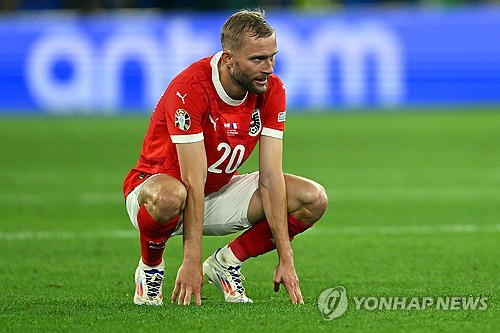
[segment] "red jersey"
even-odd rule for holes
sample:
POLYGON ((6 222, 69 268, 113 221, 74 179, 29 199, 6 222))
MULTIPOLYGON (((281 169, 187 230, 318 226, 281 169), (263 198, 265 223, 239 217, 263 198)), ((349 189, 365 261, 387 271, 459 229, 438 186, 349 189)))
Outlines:
POLYGON ((220 83, 218 68, 221 51, 213 56, 202 59, 192 64, 174 78, 160 99, 151 117, 150 122, 136 167, 131 170, 125 179, 123 189, 125 197, 139 184, 152 174, 165 173, 180 180, 180 168, 175 144, 190 143, 204 140, 208 168, 204 194, 216 192, 226 185, 242 163, 248 158, 255 147, 261 135, 282 139, 286 115, 285 87, 279 77, 273 74, 268 78, 268 88, 263 95, 248 93, 243 100, 235 100, 229 97, 220 83))

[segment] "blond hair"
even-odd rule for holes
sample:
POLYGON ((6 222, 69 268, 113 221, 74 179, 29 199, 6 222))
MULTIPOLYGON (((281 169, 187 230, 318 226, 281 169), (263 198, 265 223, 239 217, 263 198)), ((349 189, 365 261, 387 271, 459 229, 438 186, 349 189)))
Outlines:
POLYGON ((268 24, 265 19, 265 11, 260 9, 253 10, 242 10, 235 13, 227 19, 222 27, 221 34, 221 43, 223 50, 228 50, 237 51, 241 49, 244 42, 244 38, 248 36, 258 38, 265 38, 275 34, 275 29, 268 24))

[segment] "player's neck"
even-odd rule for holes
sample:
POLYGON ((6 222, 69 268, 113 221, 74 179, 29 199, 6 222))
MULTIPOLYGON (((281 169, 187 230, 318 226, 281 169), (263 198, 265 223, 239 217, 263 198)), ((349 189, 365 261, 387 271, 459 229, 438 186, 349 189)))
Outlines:
POLYGON ((234 81, 230 74, 230 69, 221 62, 220 61, 218 65, 219 77, 220 81, 223 88, 226 93, 230 97, 235 100, 241 100, 245 98, 247 91, 242 88, 238 83, 234 81))

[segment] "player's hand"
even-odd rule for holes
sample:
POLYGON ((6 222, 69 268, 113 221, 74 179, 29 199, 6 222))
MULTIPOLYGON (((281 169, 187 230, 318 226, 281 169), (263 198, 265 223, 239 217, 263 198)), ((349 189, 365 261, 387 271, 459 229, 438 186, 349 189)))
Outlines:
POLYGON ((273 279, 274 283, 274 288, 275 292, 279 291, 280 284, 283 284, 288 294, 292 304, 304 304, 303 298, 300 289, 299 280, 294 267, 293 264, 286 264, 280 262, 275 270, 273 279))
POLYGON ((189 305, 191 301, 192 296, 194 296, 195 305, 201 305, 201 294, 203 283, 203 276, 201 264, 195 263, 189 263, 183 262, 178 271, 174 289, 171 298, 172 303, 176 302, 180 305, 189 305))

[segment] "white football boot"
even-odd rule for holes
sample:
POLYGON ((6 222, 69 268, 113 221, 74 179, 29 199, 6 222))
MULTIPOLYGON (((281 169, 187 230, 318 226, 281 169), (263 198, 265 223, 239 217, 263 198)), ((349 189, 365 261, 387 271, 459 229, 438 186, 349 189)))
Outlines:
POLYGON ((163 303, 162 284, 164 276, 164 263, 163 258, 161 263, 157 266, 151 267, 144 264, 141 259, 135 273, 136 288, 134 298, 134 303, 138 305, 148 305, 161 306, 163 303))
POLYGON ((223 293, 226 302, 230 302, 253 303, 252 299, 247 297, 242 282, 245 278, 240 271, 241 266, 231 267, 233 266, 225 267, 215 258, 220 249, 219 249, 213 254, 207 258, 203 264, 203 273, 208 276, 209 283, 214 283, 223 293))

